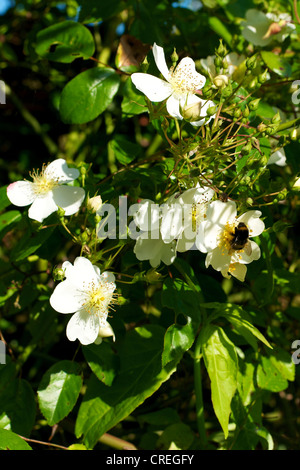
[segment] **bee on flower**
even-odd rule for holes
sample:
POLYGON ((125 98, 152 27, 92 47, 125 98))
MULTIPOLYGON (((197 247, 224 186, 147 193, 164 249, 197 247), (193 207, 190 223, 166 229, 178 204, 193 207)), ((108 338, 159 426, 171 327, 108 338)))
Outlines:
POLYGON ((251 238, 260 235, 263 231, 265 227, 264 222, 260 219, 262 212, 255 210, 251 210, 237 217, 237 211, 235 202, 231 201, 224 202, 220 201, 213 201, 209 206, 207 212, 207 218, 203 225, 202 237, 198 239, 198 247, 202 252, 207 253, 205 262, 206 268, 210 265, 216 270, 221 272, 226 278, 228 273, 243 281, 246 274, 246 265, 255 260, 260 259, 260 248, 251 238))

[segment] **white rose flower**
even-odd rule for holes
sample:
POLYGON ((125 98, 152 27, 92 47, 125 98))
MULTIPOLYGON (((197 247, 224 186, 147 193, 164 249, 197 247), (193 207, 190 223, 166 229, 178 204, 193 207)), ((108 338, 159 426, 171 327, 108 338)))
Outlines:
POLYGON ((234 275, 234 269, 238 269, 238 274, 240 278, 245 273, 245 269, 237 265, 247 264, 260 258, 260 248, 250 237, 258 236, 264 231, 264 223, 260 218, 261 212, 256 210, 252 210, 245 213, 238 217, 235 202, 229 201, 225 203, 220 201, 213 201, 209 206, 206 214, 208 219, 201 225, 202 229, 199 234, 197 247, 202 251, 207 254, 205 263, 207 268, 210 264, 216 270, 223 273, 228 272, 234 275))
MULTIPOLYGON (((214 102, 203 100, 194 94, 203 87, 207 78, 197 72, 195 66, 195 62, 189 57, 183 58, 176 67, 168 69, 166 62, 163 48, 154 44, 152 50, 157 67, 165 79, 164 80, 146 73, 132 73, 131 79, 137 89, 146 95, 150 101, 156 102, 160 102, 167 99, 166 105, 168 113, 173 117, 177 119, 182 120, 181 110, 196 103, 201 103, 201 115, 199 120, 190 123, 195 126, 201 126, 205 121, 206 113, 208 108, 214 106, 214 102)), ((211 115, 207 122, 213 117, 211 115)))
POLYGON ((84 257, 77 257, 74 262, 74 265, 67 261, 63 263, 62 267, 65 272, 65 279, 56 286, 50 298, 50 303, 53 308, 60 313, 68 314, 72 313, 74 314, 68 323, 66 333, 69 340, 73 341, 77 339, 84 345, 99 342, 99 337, 108 336, 113 336, 113 332, 109 328, 107 321, 109 310, 115 302, 116 296, 114 292, 116 288, 114 275, 108 271, 101 274, 100 269, 84 257))
POLYGON ((241 22, 242 30, 242 34, 245 39, 254 45, 263 47, 271 43, 274 39, 281 42, 295 29, 295 25, 291 23, 291 17, 287 14, 284 13, 277 15, 270 13, 265 13, 255 9, 251 9, 246 12, 246 21, 241 22))
POLYGON ((66 186, 65 184, 72 182, 79 176, 79 170, 74 168, 69 168, 64 159, 58 159, 46 166, 44 166, 41 172, 35 171, 31 174, 33 181, 18 181, 9 185, 7 189, 7 195, 12 204, 21 207, 31 205, 28 212, 28 216, 33 219, 41 222, 60 207, 64 210, 66 216, 72 215, 78 211, 85 197, 85 192, 83 188, 72 186, 66 186))

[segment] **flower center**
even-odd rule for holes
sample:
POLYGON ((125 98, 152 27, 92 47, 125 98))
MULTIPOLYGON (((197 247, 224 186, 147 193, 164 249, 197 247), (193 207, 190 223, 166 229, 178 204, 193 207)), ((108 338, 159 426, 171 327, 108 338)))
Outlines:
POLYGON ((109 308, 112 308, 112 306, 115 302, 116 296, 114 293, 115 285, 112 283, 99 280, 99 284, 93 281, 88 285, 84 292, 84 301, 83 306, 87 312, 91 315, 97 315, 101 320, 105 321, 107 317, 109 308))
POLYGON ((193 60, 189 58, 183 58, 180 62, 176 68, 171 67, 169 71, 169 82, 172 86, 177 94, 182 94, 195 93, 198 88, 202 88, 205 82, 205 78, 201 75, 195 70, 195 65, 193 60))
POLYGON ((45 173, 46 167, 44 165, 41 171, 37 170, 35 170, 29 175, 32 177, 34 186, 34 190, 37 195, 45 195, 55 187, 58 186, 58 179, 49 175, 45 173))

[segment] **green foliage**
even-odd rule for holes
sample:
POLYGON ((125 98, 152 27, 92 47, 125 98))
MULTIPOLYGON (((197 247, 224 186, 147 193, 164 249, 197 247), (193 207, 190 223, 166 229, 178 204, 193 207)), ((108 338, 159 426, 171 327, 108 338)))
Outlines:
POLYGON ((0 450, 34 450, 56 448, 71 450, 139 449, 144 450, 299 450, 299 373, 294 345, 300 334, 299 211, 300 94, 299 89, 299 5, 293 1, 204 0, 199 9, 196 2, 92 0, 42 1, 24 0, 1 14, 0 45, 1 172, 0 203, 0 450), (188 250, 181 247, 188 227, 205 236, 199 241, 213 243, 215 231, 224 214, 208 212, 214 203, 235 204, 237 216, 220 231, 213 249, 192 244, 188 250), (166 209, 154 217, 166 225, 150 237, 138 252, 145 228, 132 208, 146 199, 166 209), (259 38, 249 40, 244 25, 252 8, 262 13, 289 14, 292 21, 271 19, 259 38), (211 189, 213 194, 205 203, 194 198, 179 233, 174 205, 196 188, 211 189), (196 72, 204 76, 205 83, 178 101, 194 72, 192 65, 187 77, 178 64, 186 56, 194 60, 196 72), (47 162, 65 159, 67 182, 56 174, 47 181, 47 162), (246 215, 247 240, 241 248, 235 248, 239 216, 246 215), (164 78, 155 61, 155 44, 162 47, 170 70, 164 78), (164 80, 164 90, 171 90, 173 102, 149 100, 163 91, 158 77, 164 80), (39 221, 32 216, 37 197, 40 214, 45 204, 54 209, 39 221), (76 272, 74 260, 81 258, 95 266, 89 271, 76 272), (85 276, 101 269, 101 285, 85 276), (99 334, 94 341, 88 341, 87 324, 99 334), (254 212, 265 228, 250 227, 254 212), (14 201, 12 195, 20 182, 23 193, 14 201), (100 310, 109 324, 98 326, 100 310), (204 100, 196 109, 186 99, 204 100), (73 318, 73 303, 82 316, 73 318), (59 301, 53 302, 53 292, 60 292, 59 301), (139 74, 139 87, 135 85, 133 74, 139 74), (108 285, 105 272, 115 279, 108 285), (102 305, 110 294, 109 309, 102 305), (35 182, 30 189, 23 180, 35 182), (231 262, 221 264, 228 254, 231 262), (211 254, 220 248, 219 258, 211 254), (78 196, 85 193, 77 208, 78 196), (154 88, 150 76, 156 76, 154 88))

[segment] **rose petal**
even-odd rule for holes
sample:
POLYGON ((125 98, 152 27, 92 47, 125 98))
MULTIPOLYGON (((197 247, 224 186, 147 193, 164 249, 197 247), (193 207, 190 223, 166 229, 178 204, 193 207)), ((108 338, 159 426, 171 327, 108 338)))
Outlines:
POLYGON ((78 169, 74 168, 69 168, 67 162, 63 159, 57 159, 50 163, 46 168, 44 173, 48 178, 57 180, 61 183, 66 183, 71 182, 76 179, 77 179, 80 173, 78 169))
POLYGON ((162 208, 162 217, 160 231, 164 243, 169 243, 179 236, 183 228, 183 209, 181 205, 177 203, 171 205, 165 204, 162 208))
POLYGON ((213 201, 209 206, 207 210, 207 219, 214 223, 225 226, 229 222, 234 222, 236 215, 236 205, 234 201, 223 202, 221 201, 213 201))
POLYGON ((168 82, 169 79, 169 71, 165 58, 164 49, 160 46, 158 46, 155 42, 152 50, 156 65, 159 70, 164 77, 168 82))
POLYGON ((228 253, 224 253, 219 247, 216 247, 210 254, 210 263, 215 270, 220 271, 225 267, 230 265, 231 263, 231 257, 228 253))
POLYGON ((53 199, 57 206, 63 208, 65 211, 65 215, 67 216, 75 214, 79 209, 85 197, 85 193, 84 189, 79 187, 65 186, 58 186, 52 189, 53 199))
POLYGON ((68 280, 64 280, 57 285, 54 290, 49 300, 51 305, 53 309, 60 313, 73 313, 80 309, 84 302, 84 298, 82 294, 73 283, 68 280))
POLYGON ((58 207, 53 199, 53 195, 52 191, 48 191, 45 195, 38 195, 34 201, 29 209, 28 214, 29 217, 40 222, 41 222, 49 216, 54 212, 57 211, 58 207))
POLYGON ((68 323, 66 331, 66 335, 70 341, 75 341, 77 338, 81 344, 86 345, 94 343, 97 338, 100 327, 100 322, 98 316, 94 315, 91 315, 83 309, 74 314, 68 323))
POLYGON ((157 77, 144 73, 134 73, 131 75, 131 79, 137 89, 146 95, 150 101, 156 102, 160 102, 164 100, 170 96, 173 90, 171 85, 163 80, 157 77))
POLYGON ((180 113, 180 101, 175 95, 171 95, 168 99, 166 103, 167 110, 170 115, 175 118, 181 120, 183 119, 182 115, 180 113))
POLYGON ((29 181, 18 181, 11 184, 7 187, 7 195, 12 204, 21 207, 26 206, 33 203, 36 197, 34 190, 34 184, 29 181))

